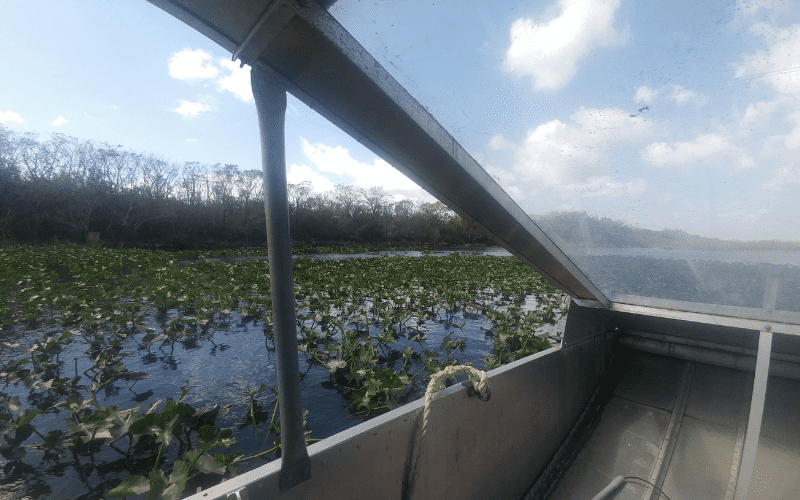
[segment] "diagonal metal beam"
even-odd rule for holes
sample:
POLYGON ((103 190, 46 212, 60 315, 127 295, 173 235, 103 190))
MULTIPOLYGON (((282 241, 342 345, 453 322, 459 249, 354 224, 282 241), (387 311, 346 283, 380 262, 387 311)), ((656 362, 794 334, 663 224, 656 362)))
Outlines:
POLYGON ((214 0, 149 0, 155 4, 176 15, 233 52, 244 45, 249 54, 260 54, 255 65, 263 64, 276 72, 291 93, 387 161, 468 221, 473 221, 492 235, 498 243, 573 297, 597 300, 604 306, 610 305, 608 299, 507 194, 436 119, 387 72, 385 68, 324 9, 314 0, 283 0, 282 4, 295 13, 278 32, 269 29, 269 37, 251 36, 264 14, 264 0, 231 0, 224 9, 214 0), (257 45, 260 39, 266 46, 257 45))

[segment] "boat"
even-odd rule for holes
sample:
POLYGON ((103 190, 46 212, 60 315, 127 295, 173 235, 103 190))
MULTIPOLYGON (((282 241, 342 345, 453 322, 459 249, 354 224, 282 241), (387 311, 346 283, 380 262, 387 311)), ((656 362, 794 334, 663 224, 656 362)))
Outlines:
MULTIPOLYGON (((597 234, 584 219, 575 245, 533 221, 435 117, 333 16, 331 0, 148 0, 230 51, 233 60, 249 65, 262 133, 270 257, 281 400, 282 458, 191 496, 195 500, 337 498, 633 499, 800 499, 800 321, 798 260, 739 262, 731 248, 707 248, 682 233, 684 245, 667 243, 671 258, 587 253, 584 246, 596 244, 597 234), (460 382, 307 447, 304 441, 296 356, 283 135, 287 91, 371 149, 468 221, 490 232, 498 243, 572 297, 561 345, 487 372, 484 386, 460 382), (691 251, 717 251, 726 258, 698 260, 691 251)), ((631 119, 653 110, 643 106, 631 119)))

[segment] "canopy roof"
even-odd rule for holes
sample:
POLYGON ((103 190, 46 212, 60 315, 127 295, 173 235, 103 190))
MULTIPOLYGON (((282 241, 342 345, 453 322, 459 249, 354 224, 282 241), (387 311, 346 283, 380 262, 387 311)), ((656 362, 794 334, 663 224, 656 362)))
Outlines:
POLYGON ((464 217, 488 229, 501 244, 575 298, 596 301, 598 306, 622 310, 631 306, 697 313, 791 325, 800 324, 800 224, 796 220, 800 187, 800 109, 796 41, 800 42, 799 14, 749 2, 698 7, 688 1, 653 7, 561 1, 546 8, 526 2, 504 2, 502 9, 485 2, 358 2, 273 1, 149 0, 220 44, 245 64, 259 65, 277 74, 291 93, 354 137, 464 217))

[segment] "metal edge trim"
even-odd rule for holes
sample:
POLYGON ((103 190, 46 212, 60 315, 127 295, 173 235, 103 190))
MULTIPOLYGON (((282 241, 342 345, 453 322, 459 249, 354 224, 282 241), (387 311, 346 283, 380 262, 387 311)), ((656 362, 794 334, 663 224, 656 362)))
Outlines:
MULTIPOLYGON (((774 311, 764 308, 756 308, 697 302, 682 301, 652 297, 629 295, 618 295, 613 298, 612 303, 688 312, 721 317, 726 317, 757 321, 762 325, 766 323, 780 323, 796 325, 800 325, 800 312, 778 310, 774 311)), ((751 328, 761 331, 761 327, 751 328)))
POLYGON ((697 323, 732 327, 758 331, 769 330, 774 332, 792 335, 800 335, 800 325, 785 323, 711 314, 672 309, 613 302, 609 310, 617 312, 665 318, 697 323))

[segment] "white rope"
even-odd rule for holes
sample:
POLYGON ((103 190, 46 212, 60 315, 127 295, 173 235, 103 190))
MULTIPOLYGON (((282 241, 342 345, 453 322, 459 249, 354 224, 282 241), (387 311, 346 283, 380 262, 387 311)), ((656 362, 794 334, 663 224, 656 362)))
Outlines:
POLYGON ((408 493, 413 493, 413 482, 415 476, 418 463, 425 443, 430 410, 430 404, 435 393, 440 390, 445 388, 445 380, 458 374, 463 374, 468 375, 469 379, 472 383, 475 390, 485 399, 488 395, 488 377, 486 372, 467 365, 451 365, 432 375, 426 390, 425 397, 423 414, 422 435, 419 446, 411 473, 410 487, 412 490, 408 493))

